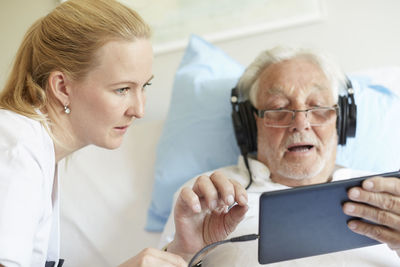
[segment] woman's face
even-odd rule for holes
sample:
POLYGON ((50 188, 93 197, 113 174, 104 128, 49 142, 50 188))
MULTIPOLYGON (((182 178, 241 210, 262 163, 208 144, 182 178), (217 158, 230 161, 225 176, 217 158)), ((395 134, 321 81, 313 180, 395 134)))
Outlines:
POLYGON ((122 141, 124 135, 128 128, 136 118, 141 118, 144 114, 145 104, 146 98, 145 93, 145 89, 152 77, 152 68, 153 54, 150 41, 146 39, 138 39, 134 41, 111 41, 105 44, 97 53, 97 64, 82 81, 70 81, 67 85, 67 89, 69 93, 69 106, 72 112, 68 115, 72 129, 72 134, 81 146, 92 144, 109 149, 113 149, 119 147, 122 141))

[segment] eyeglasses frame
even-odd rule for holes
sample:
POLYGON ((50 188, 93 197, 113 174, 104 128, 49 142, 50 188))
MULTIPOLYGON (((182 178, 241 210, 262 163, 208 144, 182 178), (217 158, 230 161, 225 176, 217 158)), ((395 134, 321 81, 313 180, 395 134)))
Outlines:
MULTIPOLYGON (((339 107, 336 103, 334 106, 330 107, 315 107, 303 110, 291 109, 286 109, 282 108, 278 109, 271 109, 259 110, 252 106, 253 112, 260 118, 264 118, 264 116, 265 112, 274 111, 283 111, 292 112, 292 118, 289 125, 265 125, 269 127, 280 128, 287 128, 291 126, 292 125, 296 115, 296 113, 300 112, 304 112, 306 113, 306 117, 308 120, 308 112, 314 110, 335 110, 337 115, 339 115, 340 111, 339 107)), ((311 127, 312 126, 320 126, 325 124, 327 123, 316 124, 309 122, 311 127)))

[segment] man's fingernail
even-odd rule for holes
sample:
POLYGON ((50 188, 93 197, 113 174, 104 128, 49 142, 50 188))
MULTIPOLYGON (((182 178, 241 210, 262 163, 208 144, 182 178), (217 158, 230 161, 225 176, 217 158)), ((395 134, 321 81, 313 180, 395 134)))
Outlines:
POLYGON ((234 202, 234 197, 231 195, 230 194, 227 198, 227 203, 228 205, 232 205, 234 202))
POLYGON ((213 211, 217 206, 217 201, 216 200, 212 200, 210 204, 210 207, 213 211))
POLYGON ((357 228, 357 224, 354 222, 349 222, 348 225, 350 229, 355 230, 357 228))
POLYGON ((200 204, 197 204, 193 206, 193 210, 196 212, 201 212, 201 208, 200 204))
POLYGON ((357 189, 352 189, 350 192, 350 196, 354 198, 358 198, 360 195, 360 191, 357 189))
POLYGON ((351 212, 349 213, 354 212, 355 208, 355 206, 351 204, 346 205, 346 208, 345 208, 347 212, 351 212))
POLYGON ((225 206, 223 211, 225 215, 227 213, 228 213, 230 209, 229 210, 229 206, 225 206))
POLYGON ((365 183, 363 184, 365 189, 372 189, 374 185, 373 186, 373 182, 369 181, 365 181, 367 182, 363 182, 365 183))
POLYGON ((243 195, 239 197, 240 202, 243 204, 247 203, 247 200, 243 195))

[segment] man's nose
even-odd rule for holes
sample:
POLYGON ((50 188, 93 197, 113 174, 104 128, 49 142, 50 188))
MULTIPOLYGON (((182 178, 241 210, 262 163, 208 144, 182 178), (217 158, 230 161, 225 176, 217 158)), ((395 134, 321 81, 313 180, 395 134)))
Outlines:
POLYGON ((145 106, 146 98, 144 93, 142 92, 138 93, 136 93, 132 95, 130 101, 129 106, 126 112, 126 115, 132 117, 141 118, 144 116, 145 110, 145 106))
POLYGON ((310 128, 310 124, 307 112, 302 111, 300 112, 295 112, 293 122, 292 120, 292 125, 289 127, 291 131, 300 131, 309 130, 310 128))

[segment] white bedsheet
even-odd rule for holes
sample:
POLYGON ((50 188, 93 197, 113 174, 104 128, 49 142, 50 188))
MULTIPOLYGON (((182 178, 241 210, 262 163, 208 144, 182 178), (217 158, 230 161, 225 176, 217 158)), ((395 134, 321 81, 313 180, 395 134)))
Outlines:
POLYGON ((146 247, 157 247, 160 235, 159 233, 149 233, 144 230, 145 221, 150 200, 153 183, 153 168, 155 157, 155 150, 162 127, 162 121, 153 121, 134 124, 128 131, 121 147, 116 150, 108 150, 90 146, 74 154, 67 162, 59 165, 61 189, 61 257, 65 259, 65 265, 75 267, 85 266, 90 267, 116 266, 146 247))

